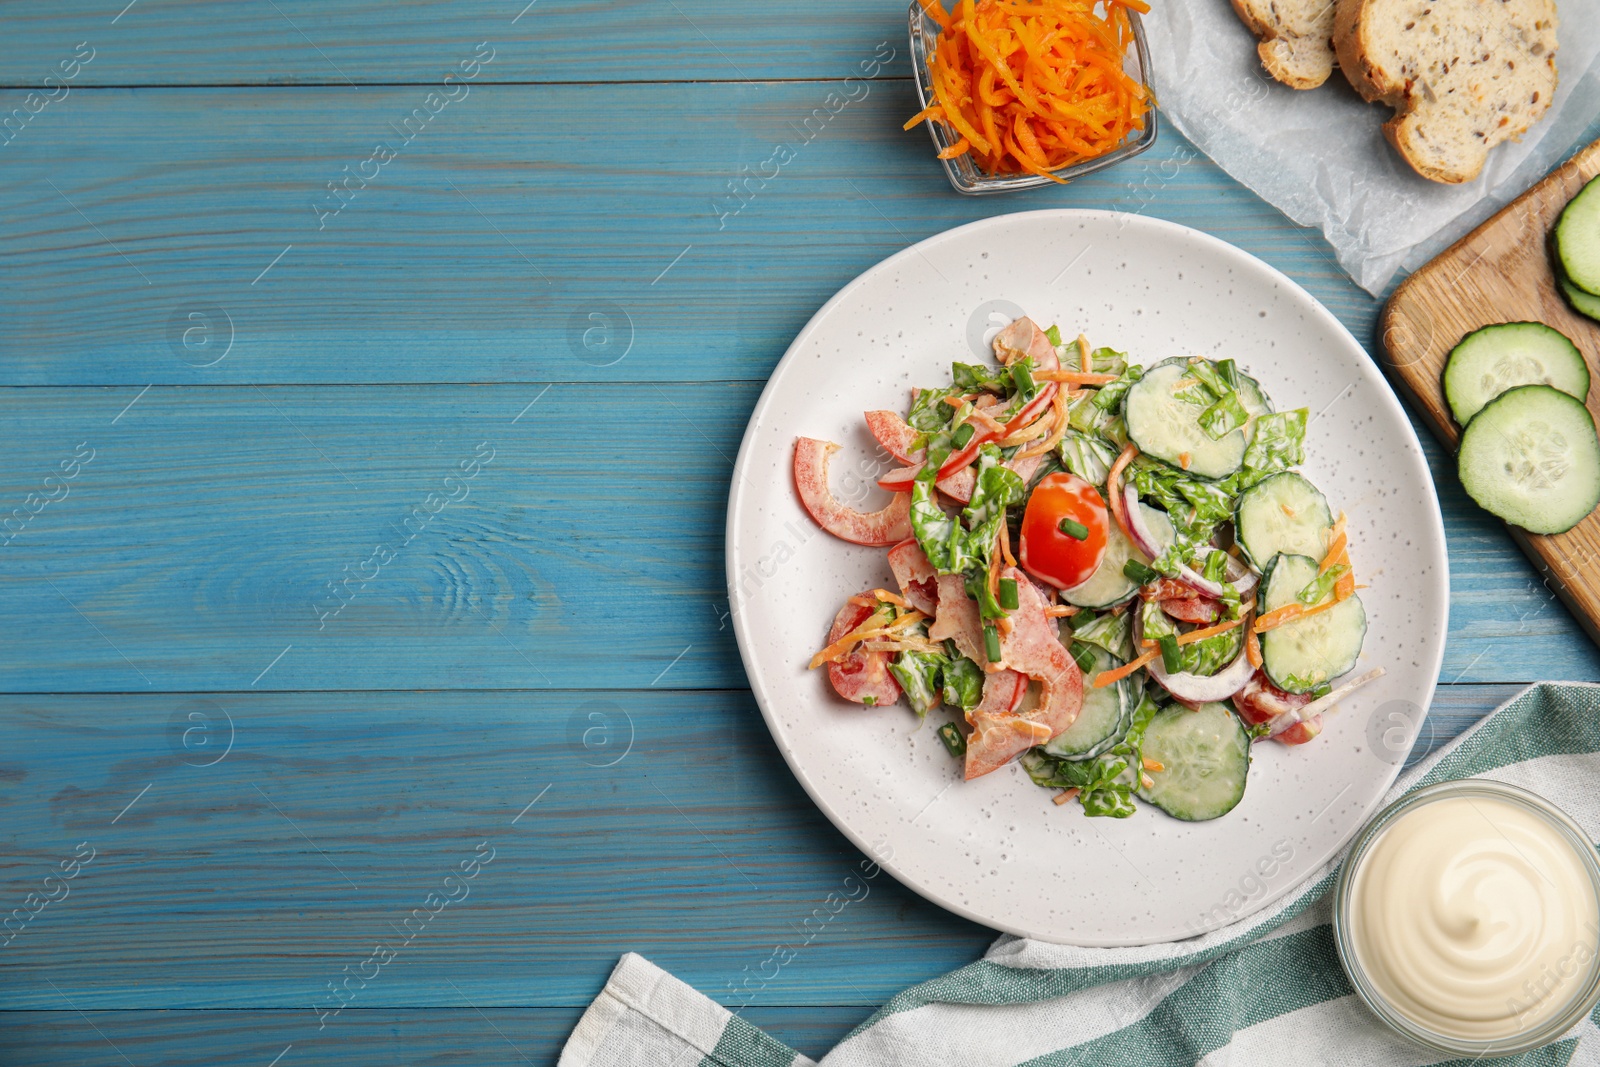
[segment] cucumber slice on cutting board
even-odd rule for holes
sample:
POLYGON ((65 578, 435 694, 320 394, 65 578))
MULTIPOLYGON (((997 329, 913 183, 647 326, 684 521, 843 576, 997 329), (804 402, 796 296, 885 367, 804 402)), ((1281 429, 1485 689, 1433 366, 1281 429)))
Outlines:
POLYGON ((1139 786, 1138 796, 1183 821, 1206 821, 1220 817, 1235 808, 1244 795, 1250 759, 1250 739, 1240 719, 1223 703, 1208 703, 1193 711, 1177 703, 1156 714, 1144 732, 1141 756, 1162 766, 1160 771, 1147 771, 1139 786))
POLYGON ((1574 285, 1562 270, 1557 270, 1556 276, 1559 287, 1571 306, 1579 313, 1600 322, 1600 296, 1588 293, 1574 285))
POLYGON ((1086 656, 1091 658, 1087 666, 1083 666, 1083 705, 1072 725, 1043 746, 1044 751, 1052 756, 1073 760, 1093 758, 1119 741, 1130 725, 1135 701, 1131 699, 1130 686, 1127 680, 1102 688, 1092 687, 1092 680, 1104 671, 1120 666, 1122 662, 1097 646, 1089 646, 1079 643, 1077 649, 1087 649, 1086 656))
POLYGON ((1240 496, 1235 508, 1235 538, 1258 569, 1264 569, 1278 553, 1298 554, 1320 559, 1326 554, 1333 518, 1326 500, 1311 482, 1298 473, 1284 472, 1266 478, 1240 496))
MULTIPOLYGON (((1086 581, 1062 592, 1062 596, 1070 604, 1077 607, 1098 609, 1110 607, 1128 598, 1139 588, 1139 583, 1126 576, 1122 569, 1131 558, 1147 565, 1152 561, 1128 539, 1117 522, 1111 522, 1108 529, 1107 544, 1100 565, 1086 581)), ((1162 549, 1171 544, 1174 534, 1170 520, 1166 514, 1141 503, 1142 514, 1148 530, 1162 549)))
POLYGON ((1600 501, 1600 445, 1593 420, 1582 402, 1561 391, 1546 385, 1528 385, 1510 389, 1481 409, 1463 432, 1458 458, 1458 472, 1468 494, 1482 507, 1506 521, 1534 533, 1549 534, 1565 532, 1587 516, 1600 501))
POLYGON ((1215 441, 1199 426, 1199 418, 1206 408, 1174 394, 1187 374, 1184 361, 1169 361, 1157 365, 1129 390, 1125 400, 1124 413, 1128 436, 1142 452, 1203 478, 1216 479, 1224 477, 1239 469, 1248 443, 1244 428, 1236 428, 1215 441))
POLYGON ((1485 326, 1466 335, 1449 353, 1443 377, 1444 393, 1458 424, 1465 426, 1483 406, 1508 389, 1523 385, 1542 384, 1556 388, 1581 400, 1587 399, 1591 376, 1581 352, 1569 338, 1541 322, 1511 322, 1485 326))
POLYGON ((1568 280, 1577 288, 1589 294, 1600 296, 1600 179, 1591 179, 1564 208, 1554 230, 1554 242, 1557 259, 1568 280))
MULTIPOLYGON (((1279 626, 1259 636, 1264 670, 1275 685, 1291 693, 1305 693, 1350 671, 1356 664, 1366 633, 1366 616, 1359 596, 1353 596, 1331 608, 1279 626)), ((1302 555, 1282 554, 1275 557, 1263 577, 1262 610, 1264 614, 1296 602, 1299 593, 1318 575, 1318 560, 1302 555)))

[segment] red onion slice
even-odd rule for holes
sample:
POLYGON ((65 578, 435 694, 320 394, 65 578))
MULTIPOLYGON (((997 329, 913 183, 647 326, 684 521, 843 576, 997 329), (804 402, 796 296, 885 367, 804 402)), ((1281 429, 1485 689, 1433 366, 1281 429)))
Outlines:
MULTIPOLYGON (((1141 513, 1138 492, 1131 483, 1124 487, 1123 500, 1128 529, 1136 546, 1149 558, 1154 559, 1162 552, 1141 513)), ((1233 586, 1241 597, 1249 593, 1258 584, 1259 576, 1246 565, 1232 556, 1227 556, 1227 583, 1233 586)), ((1220 598, 1225 595, 1226 589, 1223 583, 1210 580, 1185 564, 1179 564, 1179 580, 1206 596, 1220 598)))
MULTIPOLYGON (((1256 670, 1249 662, 1246 649, 1242 646, 1235 660, 1215 675, 1205 676, 1187 672, 1167 672, 1160 656, 1148 663, 1149 672, 1176 698, 1183 703, 1202 703, 1226 700, 1244 688, 1256 670)), ((1142 610, 1135 608, 1140 613, 1133 619, 1133 636, 1135 649, 1142 648, 1142 610)), ((1240 625, 1251 625, 1248 620, 1240 625)))
POLYGON ((1145 522, 1142 514, 1138 492, 1132 484, 1126 484, 1123 491, 1123 508, 1127 524, 1127 530, 1136 547, 1150 559, 1154 559, 1161 554, 1161 549, 1157 546, 1156 539, 1145 522))
POLYGON ((1281 714, 1272 719, 1269 737, 1276 737, 1296 725, 1328 710, 1336 703, 1358 688, 1386 674, 1383 667, 1378 667, 1334 689, 1326 695, 1299 708, 1281 714))

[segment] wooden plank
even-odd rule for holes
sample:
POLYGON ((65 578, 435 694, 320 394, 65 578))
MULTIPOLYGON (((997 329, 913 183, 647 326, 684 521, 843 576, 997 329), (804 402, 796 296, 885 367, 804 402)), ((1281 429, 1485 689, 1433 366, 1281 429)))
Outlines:
POLYGON ((898 132, 917 104, 907 81, 860 86, 867 95, 828 119, 829 95, 850 91, 835 83, 479 87, 436 117, 332 217, 316 213, 338 203, 326 184, 353 172, 426 96, 422 88, 82 90, 40 116, 3 151, 7 180, 0 188, 0 351, 0 384, 173 384, 763 380, 804 321, 850 278, 913 241, 997 212, 1052 207, 1109 208, 1157 214, 1230 239, 1298 278, 1361 338, 1371 337, 1376 305, 1338 270, 1326 248, 1215 168, 1167 125, 1155 150, 1067 187, 1000 198, 960 198, 948 188, 922 131, 898 132), (773 174, 775 145, 790 145, 796 157, 773 174), (605 116, 606 137, 594 136, 596 116, 605 116))
POLYGON ((727 1004, 876 1004, 900 989, 973 959, 995 935, 926 903, 869 864, 826 822, 785 768, 747 692, 645 692, 130 695, 10 697, 0 700, 5 819, 0 824, 0 901, 8 914, 34 892, 57 895, 1 949, 8 981, 0 982, 0 1008, 117 1008, 290 1008, 309 1032, 339 1003, 327 987, 351 974, 350 1009, 326 1022, 330 1031, 358 1008, 586 1005, 621 954, 635 950, 727 1004), (75 853, 90 854, 65 889, 42 881, 75 853), (766 963, 778 944, 795 950, 784 965, 766 963), (367 965, 379 943, 395 956, 367 965))
POLYGON ((749 384, 611 387, 603 398, 587 386, 314 388, 13 389, 0 394, 0 419, 8 429, 0 491, 11 524, 0 579, 0 606, 31 622, 13 631, 0 658, 0 691, 104 690, 635 687, 743 686, 728 618, 721 544, 728 475, 756 389, 749 384), (60 478, 76 453, 90 460, 72 479, 60 478))
MULTIPOLYGON (((119 1054, 141 1067, 213 1067, 221 1063, 266 1065, 291 1045, 281 1067, 346 1067, 350 1064, 403 1063, 413 1067, 471 1064, 475 1067, 552 1067, 583 1010, 578 1008, 462 1008, 352 1010, 342 1016, 338 1025, 308 1038, 299 1012, 234 1010, 13 1011, 0 1014, 0 1059, 10 1067, 60 1067, 64 1065, 122 1063, 119 1054)), ((871 1012, 862 1006, 809 1006, 799 1007, 749 1008, 740 1017, 793 1048, 818 1059, 871 1012)))
MULTIPOLYGON (((747 693, 359 693, 41 696, 0 699, 0 901, 16 908, 74 853, 94 855, 2 950, 9 980, 0 984, 0 1008, 293 1008, 295 1015, 268 1043, 345 1031, 372 1017, 367 1008, 575 1007, 588 1003, 617 957, 636 950, 731 1008, 817 1003, 871 1007, 898 990, 978 956, 992 935, 919 899, 886 876, 862 877, 861 856, 833 830, 785 769, 747 693), (311 1009, 331 1007, 326 983, 343 980, 346 966, 372 976, 331 1020, 311 1009), (415 928, 403 925, 432 891, 461 897, 415 928), (464 887, 442 881, 462 860, 493 853, 464 887), (363 967, 376 943, 397 950, 384 966, 363 967), (783 966, 768 963, 775 945, 795 949, 783 966)), ((1513 686, 1443 686, 1417 747, 1434 748, 1517 691, 1513 686)))
MULTIPOLYGON (((745 683, 727 614, 721 533, 731 463, 758 390, 755 384, 590 386, 561 384, 487 387, 90 388, 1 390, 0 513, 0 611, 17 620, 0 653, 0 691, 184 691, 405 688, 742 687, 745 683), (484 445, 494 453, 474 479, 447 483, 484 445), (435 494, 464 494, 425 522, 413 513, 435 494), (70 480, 59 477, 80 450, 92 459, 70 480)), ((1495 526, 1464 499, 1435 444, 1427 442, 1444 498, 1453 574, 1452 618, 1443 681, 1526 681, 1541 678, 1600 678, 1600 657, 1495 526)))
MULTIPOLYGON (((1489 323, 1541 320, 1572 338, 1593 367, 1600 358, 1600 325, 1572 310, 1558 291, 1546 241, 1560 211, 1583 184, 1600 173, 1600 140, 1586 147, 1473 232, 1407 279, 1395 292, 1383 311, 1383 336, 1386 358, 1395 378, 1406 387, 1435 434, 1453 449, 1460 435, 1443 394, 1441 376, 1449 351, 1467 332, 1489 323)), ((1600 582, 1591 563, 1600 555, 1600 517, 1592 514, 1567 533, 1544 536, 1505 526, 1592 636, 1600 641, 1600 582)), ((1600 397, 1590 392, 1590 413, 1600 413, 1600 397)))
POLYGON ((857 73, 881 41, 897 50, 893 73, 908 76, 906 4, 862 5, 833 0, 785 9, 697 0, 597 2, 418 0, 399 10, 378 0, 350 0, 336 4, 286 0, 257 5, 216 0, 175 6, 136 0, 97 5, 89 0, 66 0, 46 7, 6 12, 7 35, 0 45, 0 85, 37 87, 82 40, 91 43, 93 56, 70 85, 173 85, 437 83, 481 42, 490 42, 495 56, 478 78, 498 82, 573 82, 841 78, 857 73))

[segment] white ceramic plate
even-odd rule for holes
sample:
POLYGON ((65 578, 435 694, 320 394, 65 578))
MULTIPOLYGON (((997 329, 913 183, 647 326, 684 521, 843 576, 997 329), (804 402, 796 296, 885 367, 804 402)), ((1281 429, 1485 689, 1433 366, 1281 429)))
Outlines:
POLYGON ((937 235, 874 266, 831 299, 796 337, 756 405, 735 468, 727 524, 727 571, 737 639, 753 690, 778 746, 805 789, 838 828, 907 885, 942 906, 990 927, 1060 943, 1107 946, 1162 942, 1214 929, 1271 903, 1338 851, 1373 811, 1399 769, 1431 700, 1443 653, 1448 603, 1447 557, 1439 506, 1419 443, 1396 397, 1364 350, 1333 316, 1290 279, 1254 257, 1206 234, 1159 220, 1110 212, 1054 210, 993 217, 937 235), (1130 819, 1087 818, 1076 803, 1059 807, 1014 764, 968 784, 934 733, 944 709, 919 722, 904 704, 871 710, 836 698, 824 672, 805 669, 844 598, 865 588, 893 585, 884 551, 845 544, 817 528, 796 499, 790 471, 796 436, 830 438, 845 447, 832 462, 835 495, 869 511, 887 500, 872 478, 894 464, 867 435, 861 413, 874 408, 906 409, 912 385, 943 385, 952 360, 973 361, 999 326, 1020 313, 1121 350, 1145 366, 1175 354, 1231 357, 1260 380, 1279 409, 1306 406, 1313 412, 1303 470, 1349 518, 1351 552, 1370 623, 1358 672, 1381 664, 1389 673, 1345 701, 1315 741, 1298 748, 1258 743, 1244 799, 1231 814, 1209 823, 1185 824, 1146 804, 1130 819))

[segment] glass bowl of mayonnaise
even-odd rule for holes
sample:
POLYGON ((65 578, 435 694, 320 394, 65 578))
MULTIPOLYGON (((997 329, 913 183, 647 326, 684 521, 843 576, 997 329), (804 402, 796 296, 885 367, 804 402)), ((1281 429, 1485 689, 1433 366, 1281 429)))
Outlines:
POLYGON ((1600 861, 1590 837, 1559 808, 1528 790, 1484 779, 1462 779, 1414 790, 1379 813, 1354 842, 1334 890, 1334 932, 1340 959, 1355 990, 1371 1011, 1398 1033, 1433 1050, 1475 1057, 1510 1055, 1548 1044, 1582 1021, 1600 1001, 1600 861))

